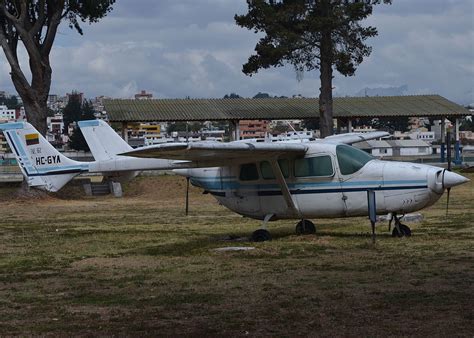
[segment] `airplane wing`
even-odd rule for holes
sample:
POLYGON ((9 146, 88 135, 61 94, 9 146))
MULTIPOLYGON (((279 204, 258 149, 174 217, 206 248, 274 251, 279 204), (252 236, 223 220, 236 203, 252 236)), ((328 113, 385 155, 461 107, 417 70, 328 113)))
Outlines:
POLYGON ((234 142, 230 143, 210 142, 195 142, 191 143, 176 143, 151 146, 142 148, 119 154, 122 156, 129 156, 143 158, 158 158, 189 161, 203 163, 208 163, 213 166, 223 165, 237 162, 242 163, 246 161, 265 158, 276 158, 283 155, 288 156, 303 156, 306 152, 308 148, 305 144, 265 143, 256 143, 234 142))
POLYGON ((379 138, 386 137, 390 136, 389 132, 378 131, 374 132, 362 133, 349 133, 334 135, 326 137, 323 141, 325 142, 350 144, 379 138))

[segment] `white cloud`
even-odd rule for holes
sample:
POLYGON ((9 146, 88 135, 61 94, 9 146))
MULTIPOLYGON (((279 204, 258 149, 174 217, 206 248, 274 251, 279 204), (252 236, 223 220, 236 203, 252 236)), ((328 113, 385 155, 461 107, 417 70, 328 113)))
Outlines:
MULTIPOLYGON (((319 76, 317 72, 306 73, 303 81, 298 82, 291 66, 263 70, 251 77, 242 74, 242 65, 252 53, 259 36, 234 24, 234 13, 246 13, 246 1, 222 0, 141 0, 132 2, 117 1, 114 10, 98 24, 84 26, 84 36, 80 36, 65 25, 61 27, 52 55, 53 77, 52 92, 62 94, 75 89, 85 92, 87 96, 106 95, 118 97, 130 97, 142 88, 152 92, 159 97, 221 97, 227 93, 234 92, 251 97, 259 91, 277 95, 293 95, 318 96, 319 76)), ((379 36, 368 41, 374 52, 358 69, 355 77, 346 78, 337 74, 334 82, 337 95, 353 94, 365 87, 395 87, 407 84, 410 93, 437 93, 462 103, 473 102, 474 52, 473 2, 469 0, 395 0, 391 6, 377 6, 374 15, 366 22, 379 28, 379 36)), ((7 63, 0 57, 0 87, 13 92, 7 63)))

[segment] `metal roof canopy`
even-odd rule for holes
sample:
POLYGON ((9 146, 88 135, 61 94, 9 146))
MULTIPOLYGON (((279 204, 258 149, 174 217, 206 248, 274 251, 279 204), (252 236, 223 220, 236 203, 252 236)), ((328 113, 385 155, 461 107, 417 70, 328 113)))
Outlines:
MULTIPOLYGON (((305 119, 319 117, 317 98, 268 98, 260 99, 239 98, 235 99, 156 99, 146 100, 124 99, 108 99, 103 101, 110 121, 114 122, 177 121, 245 120, 266 120, 305 119)), ((451 116, 460 117, 473 114, 470 111, 461 106, 438 95, 418 95, 414 96, 366 97, 334 97, 334 118, 385 117, 407 116, 412 117, 446 117, 451 116)))

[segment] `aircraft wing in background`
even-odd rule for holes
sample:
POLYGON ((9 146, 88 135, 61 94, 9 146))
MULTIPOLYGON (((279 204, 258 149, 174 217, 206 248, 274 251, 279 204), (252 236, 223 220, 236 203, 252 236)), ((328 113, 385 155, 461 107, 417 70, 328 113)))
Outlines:
POLYGON ((381 138, 390 136, 389 132, 379 131, 363 133, 348 133, 329 136, 323 139, 322 142, 337 143, 351 144, 355 143, 369 140, 381 138))

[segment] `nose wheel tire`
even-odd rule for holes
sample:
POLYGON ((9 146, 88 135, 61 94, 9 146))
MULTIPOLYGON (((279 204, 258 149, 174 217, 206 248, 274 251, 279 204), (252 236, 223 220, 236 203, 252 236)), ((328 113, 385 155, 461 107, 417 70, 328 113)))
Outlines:
POLYGON ((268 230, 262 229, 258 229, 252 233, 252 241, 257 242, 262 242, 271 240, 271 235, 268 230))
POLYGON ((297 235, 300 235, 313 234, 316 232, 316 228, 314 224, 314 223, 309 220, 302 220, 298 222, 295 228, 295 231, 297 235))
POLYGON ((400 223, 399 226, 394 228, 392 232, 392 237, 402 237, 406 236, 407 237, 411 236, 411 229, 407 226, 403 224, 400 223), (400 232, 399 230, 400 228, 400 232))

